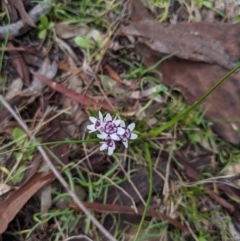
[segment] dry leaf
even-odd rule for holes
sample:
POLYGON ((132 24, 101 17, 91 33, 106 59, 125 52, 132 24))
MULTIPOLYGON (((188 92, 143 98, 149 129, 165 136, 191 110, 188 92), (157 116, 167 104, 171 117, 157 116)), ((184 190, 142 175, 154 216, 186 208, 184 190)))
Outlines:
POLYGON ((44 76, 36 72, 32 71, 30 72, 42 82, 50 87, 54 90, 64 94, 66 96, 67 96, 73 100, 84 106, 92 106, 100 108, 104 108, 106 110, 112 110, 112 108, 108 102, 104 101, 98 101, 92 98, 79 94, 72 90, 70 90, 61 85, 56 83, 57 82, 53 82, 44 76))
MULTIPOLYGON (((39 71, 39 74, 46 76, 47 78, 52 79, 56 74, 58 68, 56 63, 54 60, 51 64, 48 58, 46 58, 41 67, 39 71)), ((45 86, 45 84, 38 80, 38 78, 34 76, 34 78, 31 84, 27 89, 23 91, 22 95, 25 96, 30 96, 40 94, 45 86)))
MULTIPOLYGON (((132 22, 127 26, 122 27, 124 33, 137 36, 140 43, 136 47, 137 51, 143 56, 145 65, 151 66, 157 62, 163 57, 163 54, 170 54, 177 52, 176 56, 166 60, 157 68, 162 74, 162 82, 167 86, 180 88, 184 96, 190 104, 194 103, 201 97, 218 81, 228 72, 226 69, 232 66, 234 61, 240 59, 240 41, 237 34, 240 24, 220 24, 200 23, 190 24, 186 23, 171 25, 164 25, 157 22, 152 17, 138 0, 132 0, 131 3, 132 8, 131 19, 136 22, 132 22), (201 41, 201 43, 196 40, 197 36, 201 41), (179 41, 182 43, 181 47, 179 41)), ((240 110, 239 106, 240 98, 240 72, 236 72, 230 77, 207 98, 202 104, 202 108, 207 118, 212 121, 214 130, 222 137, 226 140, 234 144, 240 144, 239 132, 240 126, 240 110)))
POLYGON ((22 78, 18 78, 18 79, 13 80, 5 96, 5 99, 8 100, 9 100, 18 95, 21 93, 23 85, 23 83, 21 79, 22 78))
MULTIPOLYGON (((20 52, 16 51, 11 51, 7 54, 9 54, 11 61, 14 67, 17 71, 25 86, 29 86, 30 82, 30 77, 28 68, 20 52)), ((7 45, 7 47, 14 47, 12 43, 10 41, 7 45)))
POLYGON ((89 27, 87 25, 81 24, 72 24, 64 22, 60 22, 55 25, 55 29, 56 33, 59 37, 63 39, 67 39, 72 38, 78 36, 83 36, 87 34, 89 30, 89 27))
POLYGON ((33 21, 26 12, 23 4, 22 0, 8 0, 8 3, 12 6, 17 9, 17 10, 21 16, 22 20, 30 26, 35 27, 36 27, 36 26, 33 21))

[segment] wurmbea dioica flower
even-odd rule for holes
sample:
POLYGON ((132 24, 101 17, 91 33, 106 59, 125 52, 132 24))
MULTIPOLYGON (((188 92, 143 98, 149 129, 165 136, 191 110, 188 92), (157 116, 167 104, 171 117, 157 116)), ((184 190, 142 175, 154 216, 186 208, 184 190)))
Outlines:
POLYGON ((132 132, 135 127, 135 123, 131 123, 127 128, 124 121, 121 121, 120 125, 124 130, 124 134, 120 135, 118 135, 118 136, 126 148, 128 148, 128 141, 129 139, 132 140, 137 138, 138 136, 134 133, 132 133, 132 132))
POLYGON ((89 117, 89 118, 92 123, 93 124, 88 125, 87 128, 90 132, 98 131, 101 133, 96 136, 99 138, 104 140, 101 143, 100 149, 101 151, 107 149, 108 151, 108 155, 112 155, 112 154, 116 147, 115 142, 116 141, 122 141, 122 142, 127 149, 128 145, 128 139, 132 140, 137 138, 138 137, 135 133, 131 133, 135 127, 135 123, 131 123, 127 128, 123 120, 114 119, 114 121, 109 113, 108 113, 104 119, 103 116, 101 112, 99 110, 99 117, 98 119, 94 117, 89 117))
POLYGON ((99 119, 97 119, 94 117, 90 116, 89 118, 90 120, 93 124, 87 126, 87 130, 88 129, 90 133, 96 131, 96 130, 100 130, 101 132, 104 121, 103 123, 103 116, 101 112, 99 110, 99 119))

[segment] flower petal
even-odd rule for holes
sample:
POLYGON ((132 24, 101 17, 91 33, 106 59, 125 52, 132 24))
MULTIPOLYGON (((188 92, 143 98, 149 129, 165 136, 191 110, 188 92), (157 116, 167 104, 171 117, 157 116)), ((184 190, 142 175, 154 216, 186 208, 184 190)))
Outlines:
POLYGON ((108 135, 105 133, 103 132, 97 135, 97 137, 101 139, 105 139, 108 135))
POLYGON ((95 126, 94 124, 90 124, 92 125, 88 125, 87 128, 89 130, 94 131, 95 129, 94 125, 95 126))
POLYGON ((111 134, 110 137, 114 140, 118 141, 121 140, 119 136, 119 134, 118 136, 115 132, 114 134, 111 134))
POLYGON ((114 120, 113 122, 117 127, 121 122, 121 120, 114 120))
POLYGON ((105 121, 112 121, 112 118, 110 114, 108 113, 105 118, 105 121))
POLYGON ((125 129, 120 127, 118 127, 117 134, 122 135, 125 133, 125 129))
POLYGON ((103 119, 103 116, 101 112, 99 110, 99 119, 102 123, 103 119))
POLYGON ((126 127, 125 123, 122 119, 120 125, 120 126, 124 128, 126 127))
POLYGON ((127 148, 128 148, 128 141, 126 137, 124 140, 122 140, 123 145, 127 148))
POLYGON ((108 147, 108 154, 109 156, 112 155, 115 148, 116 147, 108 147))
POLYGON ((130 126, 129 124, 127 128, 131 131, 135 128, 135 123, 131 123, 130 126))
POLYGON ((137 139, 138 135, 134 133, 131 133, 131 135, 130 139, 132 140, 137 139))
POLYGON ((103 145, 100 146, 100 151, 102 151, 106 149, 108 148, 106 147, 108 147, 106 143, 105 142, 101 144, 103 145))
POLYGON ((98 120, 94 117, 90 116, 89 119, 92 123, 94 123, 98 120))

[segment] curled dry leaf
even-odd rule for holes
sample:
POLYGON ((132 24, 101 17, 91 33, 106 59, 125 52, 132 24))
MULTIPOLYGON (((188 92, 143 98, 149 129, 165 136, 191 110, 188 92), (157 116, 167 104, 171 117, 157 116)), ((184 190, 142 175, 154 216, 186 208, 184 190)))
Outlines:
POLYGON ((58 36, 63 39, 67 39, 72 38, 78 36, 83 36, 87 34, 89 30, 89 28, 87 25, 83 24, 72 24, 64 22, 59 22, 61 23, 57 23, 54 28, 57 35, 58 36))
MULTIPOLYGON (((236 226, 239 227, 239 222, 238 220, 233 220, 233 222, 230 222, 228 228, 229 226, 229 232, 232 236, 233 237, 233 241, 238 241, 240 238, 240 232, 238 228, 236 228, 236 226), (237 223, 238 225, 236 225, 237 223)), ((226 219, 228 218, 226 215, 226 219)))
POLYGON ((8 100, 9 100, 18 95, 22 92, 23 83, 21 79, 22 78, 18 78, 18 79, 13 80, 5 96, 5 99, 8 100))
MULTIPOLYGON (((48 58, 46 58, 41 67, 38 73, 47 77, 47 78, 51 79, 56 75, 58 67, 57 66, 56 62, 54 60, 51 64, 48 58)), ((27 89, 23 91, 22 95, 27 96, 37 95, 40 94, 45 86, 45 85, 43 82, 39 81, 37 77, 34 76, 34 78, 31 84, 27 89)))
POLYGON ((130 95, 131 98, 139 99, 144 98, 152 99, 156 101, 157 102, 162 103, 164 102, 161 96, 159 95, 155 95, 157 91, 162 88, 162 85, 156 85, 156 86, 148 88, 149 89, 145 89, 141 91, 133 91, 130 95))
POLYGON ((42 227, 44 231, 47 231, 48 226, 48 222, 43 220, 47 220, 47 215, 49 211, 49 209, 52 205, 52 191, 51 184, 49 184, 41 190, 40 194, 41 198, 41 217, 43 221, 42 223, 42 227))
POLYGON ((240 163, 238 162, 232 162, 225 171, 224 174, 224 175, 229 176, 229 181, 233 183, 239 187, 240 187, 240 163))
POLYGON ((61 39, 57 37, 55 37, 55 40, 59 47, 64 53, 67 57, 68 55, 77 63, 79 63, 79 59, 78 58, 70 46, 65 42, 61 39))

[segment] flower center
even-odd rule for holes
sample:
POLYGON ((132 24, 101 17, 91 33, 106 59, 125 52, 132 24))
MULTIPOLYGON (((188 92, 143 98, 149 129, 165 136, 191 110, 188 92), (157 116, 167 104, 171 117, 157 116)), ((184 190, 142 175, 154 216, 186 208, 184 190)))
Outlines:
POLYGON ((117 128, 115 124, 111 121, 107 121, 104 128, 104 132, 108 134, 118 133, 117 132, 117 128))
POLYGON ((113 147, 113 140, 109 138, 109 139, 106 140, 106 143, 108 147, 113 147))
POLYGON ((98 129, 101 125, 101 124, 100 120, 97 120, 95 124, 95 129, 98 129))

